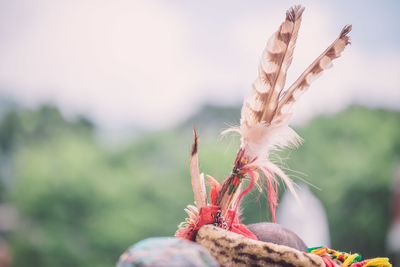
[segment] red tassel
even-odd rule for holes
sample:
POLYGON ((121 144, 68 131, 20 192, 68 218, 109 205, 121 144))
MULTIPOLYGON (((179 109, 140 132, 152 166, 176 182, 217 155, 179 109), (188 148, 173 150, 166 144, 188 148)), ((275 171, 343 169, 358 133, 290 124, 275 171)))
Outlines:
POLYGON ((183 238, 194 241, 197 233, 200 228, 204 225, 211 224, 221 224, 221 228, 231 231, 249 238, 254 240, 258 240, 256 236, 249 230, 247 229, 245 225, 239 223, 237 213, 233 210, 228 210, 225 218, 220 215, 221 207, 213 205, 214 206, 206 206, 201 208, 198 221, 194 227, 182 230, 178 230, 174 236, 183 238))
POLYGON ((250 192, 253 188, 257 179, 258 179, 259 175, 257 172, 250 170, 244 170, 246 174, 248 174, 250 178, 250 182, 248 187, 240 193, 239 197, 238 197, 236 202, 234 206, 234 210, 237 212, 241 198, 246 194, 250 192))

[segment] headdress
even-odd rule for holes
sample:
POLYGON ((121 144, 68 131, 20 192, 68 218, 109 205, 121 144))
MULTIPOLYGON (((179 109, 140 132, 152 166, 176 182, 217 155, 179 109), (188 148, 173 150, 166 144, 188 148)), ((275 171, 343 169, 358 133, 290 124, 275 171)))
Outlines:
POLYGON ((239 223, 237 214, 242 197, 253 189, 256 184, 262 185, 266 188, 273 221, 275 222, 275 211, 278 201, 278 177, 284 182, 289 190, 297 197, 292 180, 276 165, 269 158, 272 151, 279 148, 296 147, 301 143, 301 139, 293 129, 288 126, 293 113, 293 106, 299 98, 309 87, 311 83, 327 69, 332 66, 332 61, 340 56, 344 49, 349 43, 349 36, 352 26, 350 25, 344 27, 335 41, 307 68, 291 86, 284 91, 287 71, 291 63, 304 9, 302 6, 294 6, 287 11, 285 20, 270 38, 262 54, 258 69, 258 76, 252 85, 251 95, 245 99, 241 112, 240 126, 231 128, 222 133, 237 132, 241 137, 241 144, 237 154, 231 174, 222 183, 218 183, 214 178, 208 175, 206 176, 210 185, 210 193, 209 202, 207 196, 204 175, 199 173, 198 156, 198 136, 194 129, 194 138, 190 161, 190 170, 195 206, 189 204, 185 210, 189 217, 179 227, 175 236, 193 239, 199 227, 205 224, 214 224, 231 231, 239 233, 251 238, 255 238, 245 227, 239 223), (245 177, 249 179, 249 185, 243 189, 242 182, 245 177))

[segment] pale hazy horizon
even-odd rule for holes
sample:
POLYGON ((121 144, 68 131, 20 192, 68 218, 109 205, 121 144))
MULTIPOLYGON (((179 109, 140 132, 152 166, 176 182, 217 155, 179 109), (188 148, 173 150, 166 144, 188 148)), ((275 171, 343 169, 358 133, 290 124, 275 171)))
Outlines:
MULTIPOLYGON (((251 85, 257 74, 258 59, 267 40, 284 19, 286 10, 298 2, 290 1, 203 1, 199 2, 179 1, 146 1, 142 0, 94 1, 17 0, 0 2, 0 96, 9 97, 26 106, 34 106, 50 102, 58 106, 66 116, 85 114, 104 127, 119 129, 133 125, 151 129, 156 129, 170 126, 188 117, 206 102, 227 105, 240 104, 244 96, 250 92, 251 85)), ((289 71, 287 86, 335 39, 345 24, 353 24, 352 43, 334 63, 333 67, 314 83, 297 106, 294 123, 302 123, 319 114, 335 113, 354 103, 372 107, 400 110, 400 76, 397 71, 400 60, 400 24, 397 15, 400 5, 397 1, 349 1, 342 0, 329 3, 318 1, 302 1, 305 10, 292 66, 289 71)))

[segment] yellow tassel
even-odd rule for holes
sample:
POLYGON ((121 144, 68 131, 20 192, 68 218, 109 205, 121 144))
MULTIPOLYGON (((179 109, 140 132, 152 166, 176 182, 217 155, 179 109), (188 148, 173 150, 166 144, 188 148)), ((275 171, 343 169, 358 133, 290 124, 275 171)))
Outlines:
POLYGON ((349 255, 345 261, 344 260, 343 266, 348 266, 352 264, 355 258, 357 258, 359 254, 356 253, 356 254, 349 255))
POLYGON ((363 267, 372 266, 376 266, 391 267, 392 265, 390 263, 388 258, 375 258, 370 260, 369 260, 367 264, 363 265, 363 267))

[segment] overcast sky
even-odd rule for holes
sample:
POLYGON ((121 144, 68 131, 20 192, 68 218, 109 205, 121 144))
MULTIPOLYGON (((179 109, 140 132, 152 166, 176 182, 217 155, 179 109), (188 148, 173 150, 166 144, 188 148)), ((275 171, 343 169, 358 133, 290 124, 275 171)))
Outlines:
MULTIPOLYGON (((136 125, 142 127, 158 128, 173 125, 196 111, 203 103, 211 101, 216 104, 239 104, 250 91, 251 85, 257 74, 258 60, 268 38, 279 26, 285 16, 285 10, 299 1, 242 1, 224 0, 218 1, 204 0, 200 1, 96 0, 35 0, 0 0, 0 95, 12 98, 25 105, 34 106, 46 102, 54 102, 68 117, 80 113, 87 114, 103 126, 114 128, 136 125)), ((338 1, 302 1, 305 10, 292 66, 289 71, 287 86, 335 39, 344 25, 353 23, 352 44, 325 74, 314 83, 297 106, 294 122, 301 123, 319 114, 336 112, 353 103, 400 110, 400 20, 398 14, 400 10, 400 1, 357 1, 342 0, 338 1)))

